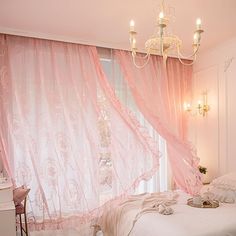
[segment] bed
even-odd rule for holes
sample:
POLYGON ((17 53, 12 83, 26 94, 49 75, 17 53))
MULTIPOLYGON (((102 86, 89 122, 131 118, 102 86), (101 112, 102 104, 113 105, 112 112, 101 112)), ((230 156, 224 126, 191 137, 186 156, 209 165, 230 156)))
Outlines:
POLYGON ((220 207, 213 209, 206 209, 194 208, 186 205, 186 201, 184 202, 179 202, 175 205, 172 206, 174 213, 168 216, 154 213, 145 214, 139 219, 135 225, 133 230, 130 236, 146 236, 144 235, 153 236, 195 236, 236 236, 236 204, 228 204, 224 203, 220 204, 220 207))
POLYGON ((227 182, 225 179, 218 179, 209 186, 202 190, 202 193, 207 191, 213 193, 216 198, 221 201, 218 208, 197 208, 186 205, 187 201, 191 196, 181 191, 176 191, 164 193, 147 194, 131 196, 122 203, 121 203, 119 207, 110 208, 103 216, 100 220, 99 224, 104 232, 101 231, 97 233, 97 236, 103 235, 106 236, 236 236, 236 173, 234 179, 227 182), (157 199, 162 200, 167 202, 166 209, 161 208, 162 212, 160 212, 160 208, 157 207, 157 202, 153 201, 153 199, 157 199), (143 206, 144 200, 148 203, 144 208, 143 206), (162 214, 159 213, 166 213, 168 215, 162 214), (163 211, 167 209, 167 212, 163 211))

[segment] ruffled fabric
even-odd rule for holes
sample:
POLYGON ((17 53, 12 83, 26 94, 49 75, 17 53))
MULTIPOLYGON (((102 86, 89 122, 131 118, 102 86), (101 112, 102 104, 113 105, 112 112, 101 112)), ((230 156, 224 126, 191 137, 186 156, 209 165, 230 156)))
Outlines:
POLYGON ((141 181, 150 179, 158 168, 160 154, 158 148, 130 112, 120 104, 104 73, 95 47, 38 39, 6 35, 0 35, 0 65, 0 114, 0 123, 0 154, 6 170, 17 186, 24 185, 30 188, 28 210, 29 226, 34 229, 58 229, 85 224, 101 215, 106 204, 120 201, 127 195, 132 194, 141 181))
POLYGON ((212 182, 207 189, 203 193, 203 195, 211 195, 211 199, 216 200, 223 203, 235 203, 236 201, 236 173, 231 173, 224 175, 213 180, 212 182))
POLYGON ((227 174, 215 179, 215 180, 212 181, 211 185, 218 188, 225 190, 229 190, 236 191, 236 172, 232 172, 232 173, 227 174))
POLYGON ((161 136, 166 140, 168 157, 174 181, 178 188, 193 195, 198 194, 202 186, 201 175, 198 169, 199 159, 196 154, 195 148, 187 141, 187 118, 186 113, 183 109, 184 102, 191 99, 192 79, 192 67, 187 67, 181 64, 178 59, 172 58, 168 59, 166 67, 163 67, 163 58, 159 56, 153 55, 150 58, 149 62, 144 68, 140 69, 136 68, 133 64, 131 52, 119 50, 114 50, 115 58, 119 64, 124 75, 124 79, 127 83, 136 104, 146 119, 161 136))

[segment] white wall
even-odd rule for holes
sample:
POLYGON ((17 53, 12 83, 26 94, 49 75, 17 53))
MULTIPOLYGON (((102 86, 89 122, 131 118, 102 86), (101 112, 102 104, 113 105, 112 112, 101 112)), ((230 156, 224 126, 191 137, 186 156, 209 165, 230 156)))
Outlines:
POLYGON ((236 169, 236 37, 225 42, 218 46, 199 55, 198 59, 194 66, 194 97, 193 102, 196 106, 197 102, 201 97, 201 92, 207 91, 208 104, 210 105, 210 110, 205 118, 199 115, 194 115, 190 117, 190 139, 196 146, 200 159, 200 163, 208 168, 208 172, 207 177, 209 181, 217 176, 236 169))

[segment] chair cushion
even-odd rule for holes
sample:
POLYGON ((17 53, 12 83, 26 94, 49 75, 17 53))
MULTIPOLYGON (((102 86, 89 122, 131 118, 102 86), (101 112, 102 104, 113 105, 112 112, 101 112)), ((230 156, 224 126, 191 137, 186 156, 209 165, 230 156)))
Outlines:
POLYGON ((19 187, 13 190, 13 199, 16 206, 21 204, 21 203, 25 198, 30 190, 31 189, 28 189, 23 186, 19 187))

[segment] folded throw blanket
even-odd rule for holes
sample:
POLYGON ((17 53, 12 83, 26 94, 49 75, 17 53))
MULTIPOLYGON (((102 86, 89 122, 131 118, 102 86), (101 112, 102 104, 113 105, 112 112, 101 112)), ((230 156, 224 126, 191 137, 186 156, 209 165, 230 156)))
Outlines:
POLYGON ((165 215, 173 214, 173 210, 170 206, 177 203, 178 194, 173 192, 163 192, 161 193, 156 193, 136 195, 130 196, 120 204, 117 206, 112 207, 112 204, 105 210, 102 216, 98 221, 98 224, 103 232, 104 236, 129 236, 131 233, 137 221, 143 214, 152 213, 157 213, 165 215))

